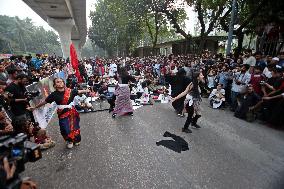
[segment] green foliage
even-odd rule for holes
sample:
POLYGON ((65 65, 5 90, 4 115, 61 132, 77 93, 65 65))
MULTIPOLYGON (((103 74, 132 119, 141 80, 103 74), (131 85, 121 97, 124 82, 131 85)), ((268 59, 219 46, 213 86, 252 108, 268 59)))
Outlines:
POLYGON ((89 37, 93 43, 102 48, 106 50, 110 56, 116 55, 117 51, 122 52, 120 53, 128 54, 129 50, 141 33, 141 23, 137 17, 133 16, 131 11, 126 10, 130 7, 124 6, 124 1, 122 0, 115 1, 115 0, 102 0, 97 3, 95 12, 91 12, 90 16, 92 21, 92 26, 89 30, 89 37))
POLYGON ((32 20, 28 18, 22 20, 17 17, 1 16, 0 14, 0 53, 8 53, 23 52, 42 53, 46 53, 51 54, 55 53, 61 56, 60 44, 58 40, 58 36, 52 31, 47 31, 42 27, 35 26, 32 22, 32 20))
MULTIPOLYGON (((129 52, 133 51, 139 44, 143 43, 143 45, 150 44, 154 48, 158 42, 163 42, 164 40, 174 38, 176 35, 169 26, 169 21, 166 16, 156 5, 160 6, 162 1, 156 0, 143 0, 139 1, 133 0, 101 0, 97 2, 95 11, 91 12, 92 27, 89 30, 89 36, 93 43, 106 50, 111 57, 117 55, 121 56, 129 54, 129 52)), ((183 22, 186 16, 184 11, 175 12, 179 24, 183 22)))

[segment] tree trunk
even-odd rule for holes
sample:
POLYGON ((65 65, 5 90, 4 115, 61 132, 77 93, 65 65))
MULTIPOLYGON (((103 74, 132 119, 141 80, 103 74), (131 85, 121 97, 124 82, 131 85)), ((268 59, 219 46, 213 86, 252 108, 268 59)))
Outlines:
POLYGON ((244 33, 242 32, 241 32, 237 34, 238 44, 235 54, 236 54, 236 57, 238 57, 242 50, 243 41, 244 37, 244 33))
POLYGON ((198 54, 199 53, 203 52, 201 51, 204 50, 205 46, 205 41, 206 43, 205 38, 207 36, 201 35, 200 38, 199 46, 198 50, 198 54))
POLYGON ((186 44, 185 51, 185 55, 189 54, 191 50, 190 49, 190 39, 186 38, 185 46, 186 44))
POLYGON ((173 26, 173 27, 176 31, 176 33, 178 33, 182 35, 185 39, 191 39, 192 37, 191 35, 186 33, 180 26, 178 23, 177 19, 169 10, 165 9, 166 10, 160 11, 165 14, 166 14, 167 17, 170 21, 173 26))
POLYGON ((157 44, 159 31, 160 25, 159 27, 158 12, 156 12, 155 15, 155 33, 153 37, 154 37, 153 40, 153 44, 152 49, 153 53, 157 54, 155 52, 155 48, 157 44))

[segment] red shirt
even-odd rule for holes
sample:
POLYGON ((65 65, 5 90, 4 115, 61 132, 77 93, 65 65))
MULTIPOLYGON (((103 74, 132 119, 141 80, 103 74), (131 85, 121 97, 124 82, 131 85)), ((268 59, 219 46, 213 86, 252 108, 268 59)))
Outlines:
POLYGON ((260 82, 265 80, 265 76, 261 74, 252 74, 251 76, 250 85, 251 83, 256 94, 257 93, 258 95, 262 95, 261 87, 260 82))

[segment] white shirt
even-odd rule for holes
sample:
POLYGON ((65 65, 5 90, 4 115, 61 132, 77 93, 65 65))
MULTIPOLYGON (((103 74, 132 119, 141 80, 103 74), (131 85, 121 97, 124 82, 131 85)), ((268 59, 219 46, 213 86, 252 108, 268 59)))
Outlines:
POLYGON ((251 56, 249 58, 245 58, 244 60, 244 64, 247 64, 251 66, 255 66, 256 62, 256 61, 255 57, 251 56))
POLYGON ((213 89, 213 90, 210 95, 209 98, 210 100, 213 96, 217 96, 219 99, 219 93, 221 93, 224 97, 225 95, 225 91, 226 90, 222 89, 219 91, 216 90, 218 89, 213 89))
POLYGON ((92 66, 90 64, 86 64, 85 66, 86 72, 88 76, 89 77, 93 75, 93 73, 92 66))
POLYGON ((244 73, 237 72, 239 73, 235 73, 234 76, 233 82, 232 85, 232 89, 230 89, 234 92, 239 92, 237 93, 241 92, 242 87, 243 87, 249 83, 251 78, 251 74, 250 74, 247 72, 243 74, 244 73), (238 85, 236 84, 236 80, 238 80, 242 83, 244 83, 244 85, 242 84, 238 85))
POLYGON ((272 76, 271 72, 269 71, 267 67, 265 67, 263 71, 263 73, 267 78, 271 78, 272 76))
POLYGON ((210 89, 215 87, 215 80, 216 76, 212 75, 213 76, 207 76, 208 83, 207 87, 208 85, 208 89, 209 87, 210 89))
POLYGON ((74 99, 74 105, 80 105, 82 103, 88 103, 88 99, 84 94, 81 96, 77 95, 74 99))
POLYGON ((115 75, 115 72, 117 72, 117 65, 115 63, 111 63, 113 64, 110 64, 109 71, 109 76, 111 76, 111 77, 115 75))

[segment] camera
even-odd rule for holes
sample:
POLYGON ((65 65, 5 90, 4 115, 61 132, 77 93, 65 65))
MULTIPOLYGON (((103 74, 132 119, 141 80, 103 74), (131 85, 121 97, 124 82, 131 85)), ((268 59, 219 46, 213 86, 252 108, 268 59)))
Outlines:
POLYGON ((16 137, 6 136, 0 137, 0 164, 4 163, 3 162, 3 158, 7 157, 9 163, 16 163, 16 170, 14 175, 13 178, 7 181, 7 188, 10 189, 19 188, 19 185, 20 187, 22 181, 19 175, 19 173, 23 172, 25 169, 25 163, 30 162, 34 162, 42 158, 41 150, 40 149, 39 145, 31 142, 27 140, 27 135, 21 133, 15 136, 16 137))
POLYGON ((31 100, 36 97, 40 95, 40 92, 38 91, 26 91, 24 95, 25 95, 25 97, 29 100, 31 100))

